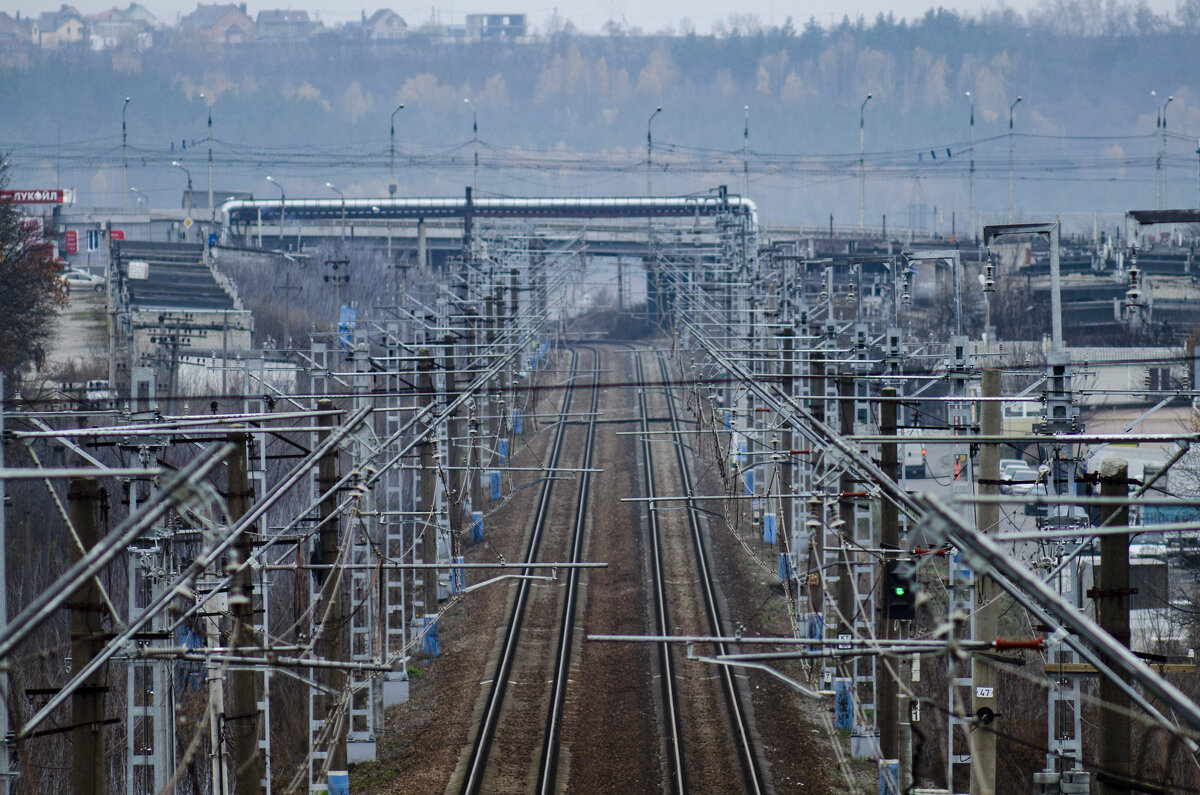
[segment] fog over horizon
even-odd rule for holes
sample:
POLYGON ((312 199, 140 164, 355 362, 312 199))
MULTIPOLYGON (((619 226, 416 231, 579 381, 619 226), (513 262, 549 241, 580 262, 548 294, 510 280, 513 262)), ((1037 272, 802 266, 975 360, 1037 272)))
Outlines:
POLYGON ((646 195, 647 127, 655 109, 650 177, 656 194, 700 194, 722 186, 755 199, 768 222, 851 225, 858 222, 860 177, 865 184, 867 222, 951 232, 1008 215, 1010 147, 1015 216, 1059 215, 1070 229, 1112 228, 1128 209, 1154 208, 1162 178, 1166 206, 1197 206, 1200 105, 1194 54, 1200 44, 1200 0, 1190 0, 1166 15, 1142 5, 1061 2, 1036 14, 988 13, 976 19, 942 11, 909 23, 887 18, 825 26, 796 21, 769 28, 745 16, 728 20, 720 35, 640 35, 622 26, 594 36, 564 25, 520 40, 451 41, 427 25, 392 43, 367 42, 334 29, 305 40, 216 45, 161 29, 150 47, 0 51, 0 80, 10 112, 0 119, 0 149, 12 163, 14 188, 74 187, 79 205, 122 206, 123 154, 130 184, 150 208, 181 208, 188 169, 196 195, 208 203, 207 117, 213 117, 213 192, 276 197, 273 175, 292 197, 332 197, 327 181, 354 198, 387 195, 394 111, 398 196, 458 196, 477 180, 480 195, 646 195), (122 108, 126 96, 127 148, 121 146, 122 108))

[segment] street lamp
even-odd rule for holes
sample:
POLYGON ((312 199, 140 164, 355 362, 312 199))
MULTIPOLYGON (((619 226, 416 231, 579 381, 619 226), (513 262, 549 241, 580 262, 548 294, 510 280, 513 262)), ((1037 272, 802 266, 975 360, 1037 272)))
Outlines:
POLYGON ((128 185, 127 172, 127 140, 126 111, 127 107, 131 100, 131 97, 125 97, 121 113, 122 123, 122 150, 123 172, 123 197, 122 206, 127 206, 128 185))
POLYGON ((869 93, 860 105, 860 159, 859 163, 860 181, 860 230, 865 228, 865 106, 871 100, 873 95, 869 93))
MULTIPOLYGON (((386 226, 386 238, 387 242, 386 255, 388 261, 391 262, 392 240, 390 224, 391 217, 389 213, 385 220, 386 226)), ((377 205, 372 205, 371 210, 373 214, 377 217, 382 213, 381 208, 377 205)))
POLYGON ((1016 105, 1022 101, 1022 97, 1018 96, 1010 106, 1009 115, 1009 180, 1008 203, 1008 223, 1013 223, 1013 177, 1014 131, 1014 110, 1016 105))
POLYGON ((280 247, 284 249, 284 222, 285 202, 286 198, 284 189, 280 183, 271 176, 266 176, 266 180, 275 185, 281 192, 279 226, 280 247))
POLYGON ((658 106, 654 112, 649 116, 647 124, 647 196, 652 198, 652 143, 651 124, 655 117, 663 110, 662 106, 658 106))
POLYGON ((397 189, 397 185, 394 166, 394 158, 395 148, 394 144, 395 134, 395 117, 398 112, 404 108, 404 104, 402 102, 391 114, 390 137, 390 170, 389 195, 394 196, 397 189))
MULTIPOLYGON (((1161 144, 1156 160, 1156 209, 1165 209, 1165 173, 1166 133, 1167 126, 1166 117, 1167 106, 1173 101, 1173 96, 1168 96, 1167 100, 1158 107, 1158 115, 1156 127, 1161 130, 1161 144)), ((1150 95, 1157 97, 1156 92, 1152 90, 1150 95)))
POLYGON ((131 186, 128 190, 129 192, 134 194, 136 201, 145 204, 147 211, 149 210, 148 200, 145 197, 137 188, 131 186))
MULTIPOLYGON (((207 123, 208 167, 208 201, 210 208, 210 223, 209 232, 212 233, 215 226, 215 207, 213 194, 214 190, 213 181, 213 127, 211 105, 209 105, 208 110, 207 123)), ((202 92, 199 96, 203 100, 205 95, 202 92)))
POLYGON ((974 175, 975 171, 974 150, 975 141, 974 100, 971 91, 966 91, 965 95, 970 103, 970 129, 969 170, 969 222, 972 232, 972 240, 976 239, 975 210, 974 175))
MULTIPOLYGON (((478 193, 479 147, 477 119, 476 111, 472 105, 473 131, 474 165, 473 188, 474 193, 478 193)), ((471 105, 469 98, 464 98, 464 104, 471 105)))
POLYGON ((178 161, 172 161, 171 165, 184 171, 187 176, 187 197, 184 240, 188 240, 188 223, 192 221, 192 211, 193 207, 192 192, 192 179, 190 175, 190 171, 186 168, 178 161))
POLYGON ((342 228, 341 233, 341 237, 343 242, 345 241, 346 233, 346 203, 344 193, 331 183, 327 181, 326 186, 337 193, 341 198, 341 224, 342 228))
POLYGON ((744 110, 743 160, 743 177, 744 175, 743 195, 748 197, 749 193, 748 149, 748 118, 749 106, 745 105, 744 110))

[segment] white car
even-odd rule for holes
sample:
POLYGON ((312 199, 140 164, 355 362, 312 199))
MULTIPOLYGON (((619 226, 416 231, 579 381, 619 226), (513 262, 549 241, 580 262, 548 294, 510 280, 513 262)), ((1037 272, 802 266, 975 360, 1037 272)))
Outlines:
POLYGON ((92 290, 99 292, 103 290, 105 285, 105 279, 100 276, 94 275, 86 271, 77 269, 72 269, 62 273, 62 278, 70 290, 92 290))
POLYGON ((1007 465, 1002 469, 1000 490, 1001 494, 1026 493, 1037 481, 1037 472, 1027 465, 1021 462, 1017 462, 1007 465))

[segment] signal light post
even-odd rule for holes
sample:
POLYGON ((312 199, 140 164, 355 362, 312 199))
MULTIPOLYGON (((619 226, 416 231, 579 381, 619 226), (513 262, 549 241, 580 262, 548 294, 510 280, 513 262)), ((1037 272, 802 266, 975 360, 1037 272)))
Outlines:
POLYGON ((915 619, 915 591, 911 561, 895 559, 887 561, 885 569, 885 615, 892 621, 911 621, 915 619))

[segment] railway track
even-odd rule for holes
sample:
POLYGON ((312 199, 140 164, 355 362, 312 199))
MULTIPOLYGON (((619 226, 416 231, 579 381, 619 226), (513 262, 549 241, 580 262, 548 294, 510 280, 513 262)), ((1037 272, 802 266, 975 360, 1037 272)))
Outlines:
MULTIPOLYGON (((552 680, 551 699, 543 741, 538 780, 538 793, 555 792, 559 757, 559 738, 562 726, 562 715, 574 642, 574 631, 578 602, 580 568, 570 568, 567 574, 567 585, 559 631, 559 640, 552 680)), ((600 357, 598 349, 590 348, 594 357, 593 379, 582 468, 579 478, 578 502, 571 539, 570 563, 582 562, 591 472, 586 471, 592 467, 599 394, 598 381, 600 369, 600 357)))
MULTIPOLYGON (((680 711, 671 644, 664 643, 656 645, 660 669, 659 686, 664 726, 666 731, 667 773, 671 791, 681 793, 687 792, 687 783, 680 711)), ((648 511, 648 534, 652 579, 654 631, 660 635, 670 634, 671 628, 668 611, 668 598, 658 513, 652 506, 648 511)), ((644 373, 641 349, 632 349, 635 364, 640 421, 644 497, 654 497, 654 461, 650 436, 650 416, 646 393, 648 385, 644 373)))
MULTIPOLYGON (((752 731, 749 695, 739 688, 733 670, 727 666, 718 666, 718 674, 737 749, 745 791, 752 793, 763 793, 772 790, 765 774, 766 765, 752 731)), ((695 557, 701 591, 710 634, 715 636, 726 635, 718 604, 715 578, 701 530, 699 511, 694 501, 688 500, 686 506, 687 521, 695 557)), ((681 430, 675 399, 670 387, 671 378, 664 354, 656 352, 660 382, 663 386, 671 431, 681 430)), ((695 485, 683 445, 674 443, 682 494, 691 495, 695 485)), ((719 656, 728 653, 730 648, 725 644, 717 644, 715 651, 719 656)), ((639 356, 639 380, 641 380, 639 356)))
MULTIPOLYGON (((506 627, 500 653, 459 791, 472 795, 482 791, 489 772, 489 764, 508 696, 508 687, 517 658, 532 591, 532 580, 521 579, 506 627)), ((561 725, 562 707, 571 655, 572 638, 579 582, 577 569, 569 569, 566 578, 566 591, 558 629, 557 654, 551 677, 551 690, 537 778, 539 791, 553 791, 558 761, 557 738, 561 725)), ((570 413, 576 390, 580 348, 571 350, 570 376, 564 391, 562 418, 557 425, 549 457, 549 468, 560 467, 569 423, 564 418, 570 413)), ((540 493, 524 562, 533 563, 539 559, 546 534, 555 482, 551 479, 545 482, 540 493)), ((590 473, 582 472, 579 477, 579 490, 571 541, 571 561, 578 561, 581 555, 590 473)), ((599 352, 588 348, 593 356, 591 395, 582 467, 590 467, 595 429, 595 417, 598 398, 599 352)))
MULTIPOLYGON (((531 615, 532 581, 521 579, 503 634, 498 657, 458 791, 468 794, 514 788, 549 793, 565 789, 561 765, 565 706, 572 662, 579 655, 573 639, 581 612, 580 569, 567 569, 551 619, 545 604, 531 615), (528 715, 536 702, 543 713, 540 737, 511 738, 513 733, 534 729, 528 715), (536 661, 537 649, 524 649, 540 635, 552 635, 552 648, 541 652, 543 661, 553 657, 551 665, 536 661), (521 772, 522 761, 502 756, 497 748, 533 749, 526 770, 521 772), (509 684, 522 681, 526 693, 511 694, 509 684), (525 716, 522 720, 510 720, 519 705, 525 716), (503 777, 497 771, 502 759, 510 771, 503 777)), ((687 495, 695 485, 683 446, 675 444, 675 468, 665 461, 656 462, 649 434, 652 423, 678 430, 680 425, 665 358, 645 348, 631 348, 636 386, 636 416, 628 420, 640 430, 641 488, 645 496, 678 492, 676 485, 655 485, 665 465, 687 495), (655 355, 667 416, 653 416, 649 396, 654 387, 647 375, 646 355, 655 355)), ((570 379, 548 458, 551 467, 576 465, 587 471, 593 464, 599 409, 601 354, 596 348, 582 346, 571 349, 570 379), (575 387, 582 352, 590 353, 594 364, 586 419, 565 420, 585 390, 575 387), (568 438, 568 428, 583 428, 582 446, 568 438)), ((532 563, 561 548, 572 563, 582 561, 592 485, 591 473, 582 470, 577 477, 577 493, 555 493, 555 481, 547 480, 540 493, 523 562, 532 563), (552 512, 565 519, 563 501, 575 498, 568 537, 547 542, 552 512)), ((661 711, 664 789, 677 794, 701 788, 688 764, 688 754, 709 752, 689 745, 684 696, 680 687, 679 663, 668 644, 656 645, 658 675, 655 683, 661 711)), ((771 792, 752 729, 749 699, 730 668, 718 667, 710 708, 698 714, 715 716, 725 709, 736 758, 741 770, 730 774, 746 793, 771 792)), ((680 565, 693 571, 697 590, 689 597, 692 615, 706 622, 709 634, 725 634, 717 597, 715 577, 703 539, 698 509, 690 501, 685 508, 688 544, 675 544, 672 560, 678 578, 680 565)), ((643 598, 651 600, 649 612, 655 634, 672 634, 671 611, 673 585, 669 585, 663 532, 657 510, 647 511, 648 576, 643 598)), ((648 661, 628 675, 651 677, 648 661)), ((636 478, 628 486, 637 489, 636 478)))

